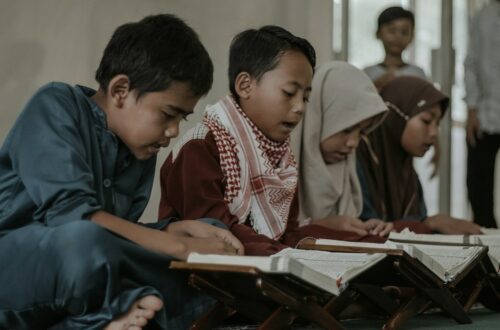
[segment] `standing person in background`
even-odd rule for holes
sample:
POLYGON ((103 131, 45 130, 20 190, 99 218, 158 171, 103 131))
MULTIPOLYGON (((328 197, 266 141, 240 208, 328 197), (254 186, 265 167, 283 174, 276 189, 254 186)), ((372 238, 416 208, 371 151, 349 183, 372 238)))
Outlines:
MULTIPOLYGON (((411 43, 413 41, 415 28, 415 21, 414 14, 410 11, 398 6, 393 6, 382 11, 377 20, 377 28, 376 37, 382 42, 385 53, 385 57, 383 62, 365 68, 364 70, 373 81, 379 91, 388 83, 398 76, 414 76, 423 79, 428 79, 423 69, 414 64, 408 63, 403 60, 403 53, 411 43)), ((433 166, 429 179, 432 179, 437 173, 440 153, 439 150, 439 139, 436 140, 433 147, 434 151, 429 164, 433 166)))
POLYGON ((468 109, 468 115, 466 127, 468 151, 467 168, 467 182, 468 194, 472 209, 475 223, 485 227, 498 228, 494 214, 494 184, 495 158, 500 145, 500 34, 500 0, 492 2, 480 11, 474 18, 471 25, 468 51, 465 63, 465 75, 466 101, 468 109))
POLYGON ((380 90, 385 84, 389 82, 397 76, 405 75, 416 76, 426 80, 425 72, 419 67, 413 64, 405 62, 402 57, 403 52, 410 44, 413 40, 414 36, 415 21, 413 13, 401 7, 396 6, 387 8, 378 16, 376 37, 382 42, 385 53, 385 57, 382 63, 376 64, 365 68, 364 70, 367 74, 374 82, 376 87, 380 90))

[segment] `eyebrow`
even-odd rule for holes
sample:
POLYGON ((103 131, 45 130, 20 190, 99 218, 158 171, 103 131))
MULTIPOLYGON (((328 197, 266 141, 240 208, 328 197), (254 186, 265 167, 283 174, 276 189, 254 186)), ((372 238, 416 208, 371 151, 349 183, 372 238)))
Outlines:
POLYGON ((186 110, 182 108, 172 105, 165 106, 183 115, 183 117, 186 117, 192 114, 194 112, 186 110))
MULTIPOLYGON (((291 82, 290 83, 292 84, 300 88, 300 89, 304 89, 304 88, 299 82, 295 81, 291 82)), ((310 91, 313 89, 311 88, 313 87, 309 86, 305 88, 305 91, 310 91)))

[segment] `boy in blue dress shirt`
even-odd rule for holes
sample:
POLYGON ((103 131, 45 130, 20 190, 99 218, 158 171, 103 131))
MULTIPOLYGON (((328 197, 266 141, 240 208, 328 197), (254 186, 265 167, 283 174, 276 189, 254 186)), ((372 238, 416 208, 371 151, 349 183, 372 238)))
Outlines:
POLYGON ((200 221, 186 220, 169 224, 169 220, 147 225, 137 223, 148 202, 152 186, 157 152, 178 135, 179 122, 191 113, 200 97, 208 92, 212 85, 213 66, 209 56, 195 32, 181 20, 171 15, 148 16, 137 23, 124 24, 116 30, 106 48, 95 76, 100 86, 97 91, 81 86, 72 86, 62 83, 51 83, 41 88, 27 104, 6 139, 0 151, 0 329, 33 329, 140 329, 144 327, 185 327, 210 300, 188 288, 184 276, 167 269, 171 259, 185 259, 190 252, 215 253, 244 253, 241 243, 226 230, 200 221))

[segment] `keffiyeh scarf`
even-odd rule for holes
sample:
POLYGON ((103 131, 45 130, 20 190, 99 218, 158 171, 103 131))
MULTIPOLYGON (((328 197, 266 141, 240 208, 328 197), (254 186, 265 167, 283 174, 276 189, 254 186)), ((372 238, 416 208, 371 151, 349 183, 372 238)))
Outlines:
POLYGON ((291 151, 289 138, 284 142, 275 142, 268 139, 244 113, 231 96, 227 96, 205 110, 203 124, 212 132, 219 152, 222 171, 224 175, 225 199, 232 214, 238 217, 240 223, 245 223, 248 219, 254 230, 258 233, 274 239, 279 238, 285 231, 289 215, 291 204, 295 194, 297 185, 297 166, 291 151))

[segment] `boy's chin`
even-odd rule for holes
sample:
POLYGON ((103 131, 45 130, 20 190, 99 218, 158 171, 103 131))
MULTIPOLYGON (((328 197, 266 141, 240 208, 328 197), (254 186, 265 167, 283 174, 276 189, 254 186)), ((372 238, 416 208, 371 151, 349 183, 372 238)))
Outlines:
POLYGON ((133 156, 138 160, 143 160, 141 161, 147 160, 156 155, 145 151, 132 151, 133 156))
POLYGON ((272 141, 280 143, 285 141, 290 137, 291 131, 290 133, 286 132, 276 132, 276 131, 269 134, 263 131, 262 131, 267 138, 272 141))
POLYGON ((289 134, 285 136, 267 136, 268 138, 269 139, 274 142, 281 143, 286 141, 290 135, 289 134))

